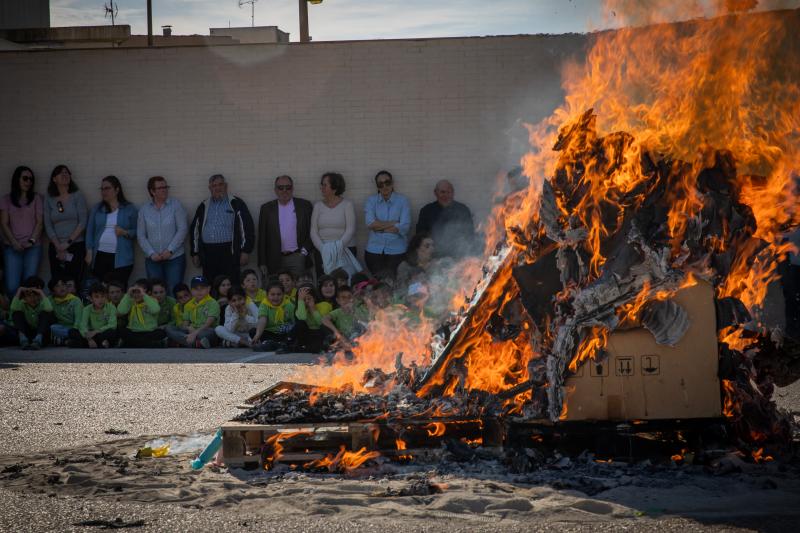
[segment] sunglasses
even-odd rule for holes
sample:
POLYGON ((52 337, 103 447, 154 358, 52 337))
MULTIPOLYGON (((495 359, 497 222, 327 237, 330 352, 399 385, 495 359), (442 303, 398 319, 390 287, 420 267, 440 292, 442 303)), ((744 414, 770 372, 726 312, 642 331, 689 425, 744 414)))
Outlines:
POLYGON ((277 189, 275 190, 284 191, 290 191, 294 188, 293 187, 292 185, 281 185, 274 187, 277 189))
POLYGON ((64 213, 64 206, 62 202, 63 201, 57 201, 57 209, 59 213, 64 213))
POLYGON ((384 181, 379 181, 377 182, 377 186, 378 188, 382 188, 388 186, 389 186, 393 183, 392 182, 391 180, 386 180, 384 181))

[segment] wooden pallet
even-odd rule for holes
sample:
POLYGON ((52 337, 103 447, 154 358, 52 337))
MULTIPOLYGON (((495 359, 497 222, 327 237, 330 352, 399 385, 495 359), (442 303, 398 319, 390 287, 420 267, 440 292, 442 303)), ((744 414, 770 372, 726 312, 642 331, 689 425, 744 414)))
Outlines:
POLYGON ((348 451, 366 450, 379 452, 381 456, 396 460, 406 460, 412 457, 423 458, 432 458, 439 454, 445 438, 461 439, 474 445, 480 444, 484 447, 502 447, 503 431, 501 423, 495 419, 473 420, 441 419, 386 419, 350 422, 317 422, 265 425, 234 422, 228 422, 222 425, 223 439, 223 458, 228 467, 255 468, 264 468, 263 450, 266 442, 279 433, 286 436, 280 439, 282 451, 274 461, 283 463, 300 465, 336 454, 343 447, 348 451))

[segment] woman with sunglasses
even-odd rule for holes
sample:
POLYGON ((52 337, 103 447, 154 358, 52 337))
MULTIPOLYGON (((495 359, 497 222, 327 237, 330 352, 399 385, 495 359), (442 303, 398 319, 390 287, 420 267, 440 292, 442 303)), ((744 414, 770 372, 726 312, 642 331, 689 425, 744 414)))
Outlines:
POLYGON ((394 191, 393 182, 393 177, 390 172, 383 170, 376 174, 375 181, 378 193, 368 198, 364 208, 365 212, 365 222, 370 231, 365 252, 365 260, 368 268, 374 277, 394 279, 398 266, 405 256, 407 245, 407 240, 411 222, 410 209, 410 203, 407 197, 394 191))
POLYGON ((22 280, 37 274, 42 254, 40 239, 43 226, 43 203, 41 195, 35 192, 35 179, 33 171, 28 166, 19 166, 14 171, 11 182, 11 192, 0 199, 0 226, 4 240, 5 284, 6 294, 14 295, 22 280))
POLYGON ((138 211, 136 207, 126 199, 120 181, 115 175, 105 176, 101 182, 101 202, 94 206, 89 216, 86 238, 86 250, 85 259, 95 277, 103 282, 116 281, 126 287, 134 265, 134 242, 136 238, 138 211))
POLYGON ((74 278, 79 287, 82 281, 83 263, 85 253, 84 232, 87 221, 87 210, 85 198, 73 180, 69 168, 62 164, 53 169, 44 204, 44 227, 50 242, 48 251, 52 279, 67 276, 74 278))

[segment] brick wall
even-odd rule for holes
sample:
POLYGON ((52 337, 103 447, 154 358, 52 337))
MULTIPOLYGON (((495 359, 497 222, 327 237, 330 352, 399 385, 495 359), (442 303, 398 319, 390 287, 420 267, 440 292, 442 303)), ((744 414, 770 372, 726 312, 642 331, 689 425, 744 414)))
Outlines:
MULTIPOLYGON (((21 163, 32 167, 37 175, 37 190, 43 193, 53 166, 65 162, 91 203, 98 200, 100 178, 111 173, 121 178, 127 197, 139 204, 147 199, 145 184, 150 175, 165 175, 190 214, 206 193, 207 176, 220 172, 229 179, 231 192, 244 198, 255 217, 261 204, 274 198, 271 185, 276 175, 287 173, 295 178, 297 196, 319 200, 318 178, 326 170, 340 171, 347 180, 346 196, 355 202, 361 220, 364 198, 375 192, 373 175, 384 167, 396 176, 397 190, 411 197, 414 220, 420 207, 433 199, 432 189, 437 179, 448 178, 455 184, 457 199, 472 207, 478 221, 488 214, 496 176, 514 166, 525 149, 526 135, 520 121, 536 121, 549 114, 562 98, 559 67, 568 56, 581 54, 585 37, 570 35, 313 43, 313 44, 0 52, 0 103, 4 125, 0 132, 0 190, 8 191, 12 170, 21 163)), ((363 248, 367 236, 360 219, 359 247, 363 248)), ((139 252, 133 277, 143 271, 143 260, 139 252)))

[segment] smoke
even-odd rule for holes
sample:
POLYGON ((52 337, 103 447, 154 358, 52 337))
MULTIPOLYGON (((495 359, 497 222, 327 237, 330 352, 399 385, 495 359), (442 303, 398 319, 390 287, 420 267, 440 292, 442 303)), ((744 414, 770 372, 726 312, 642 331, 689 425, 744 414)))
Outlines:
POLYGON ((195 452, 201 452, 214 437, 214 433, 207 434, 201 433, 193 433, 189 435, 181 435, 171 436, 164 438, 160 438, 147 442, 145 446, 155 449, 169 444, 169 454, 177 454, 195 452))

